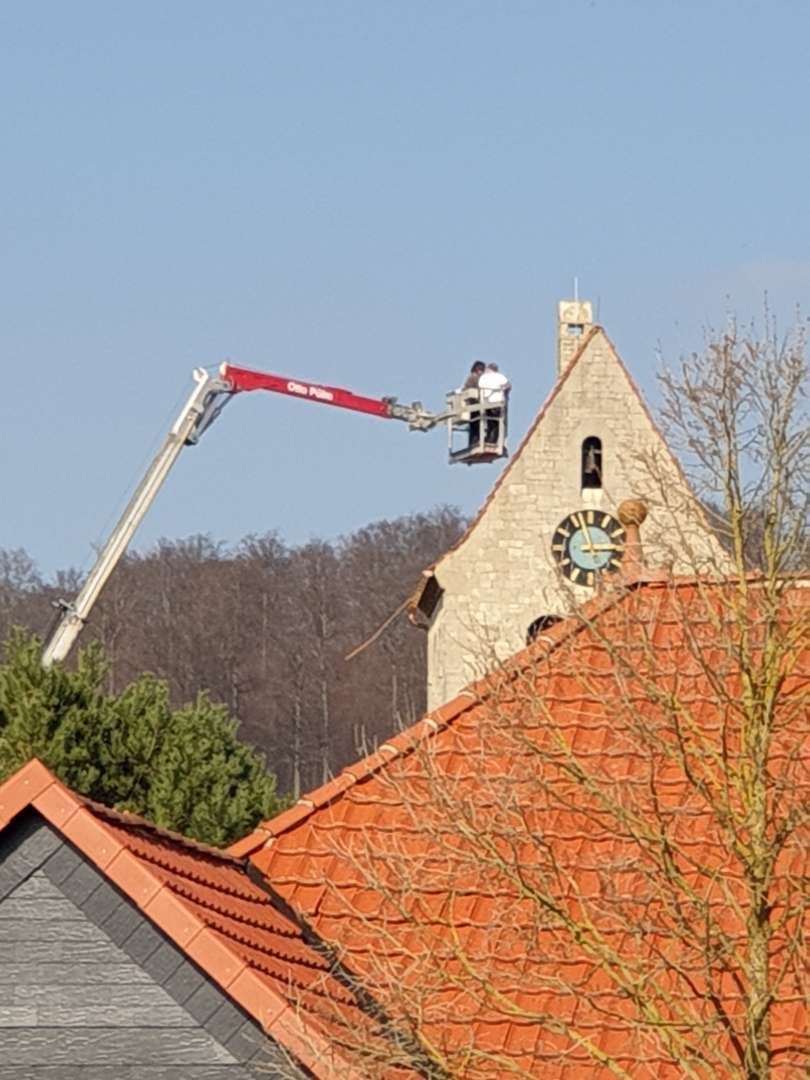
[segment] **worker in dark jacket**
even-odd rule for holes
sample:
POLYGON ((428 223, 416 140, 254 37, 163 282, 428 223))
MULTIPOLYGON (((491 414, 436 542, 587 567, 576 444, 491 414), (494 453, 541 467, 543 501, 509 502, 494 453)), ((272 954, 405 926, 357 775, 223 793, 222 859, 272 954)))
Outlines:
POLYGON ((478 389, 480 377, 485 373, 486 365, 481 361, 475 361, 472 365, 469 373, 463 385, 463 391, 474 390, 475 394, 469 394, 469 401, 472 407, 468 428, 469 434, 469 441, 468 445, 470 449, 477 447, 480 441, 481 423, 481 412, 479 404, 479 394, 478 389))
POLYGON ((511 387, 509 380, 499 369, 497 364, 489 362, 485 372, 479 377, 479 395, 485 407, 486 427, 485 441, 490 444, 497 444, 499 435, 501 420, 506 408, 507 396, 511 387))

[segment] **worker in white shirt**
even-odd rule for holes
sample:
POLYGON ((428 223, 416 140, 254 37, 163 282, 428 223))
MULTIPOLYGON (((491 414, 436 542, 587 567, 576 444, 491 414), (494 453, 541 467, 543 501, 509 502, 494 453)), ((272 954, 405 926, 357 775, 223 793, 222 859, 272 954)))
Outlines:
POLYGON ((481 395, 482 402, 486 407, 486 425, 485 442, 493 444, 498 443, 499 424, 505 408, 507 395, 511 387, 509 380, 499 369, 497 364, 489 363, 479 379, 478 385, 481 395))

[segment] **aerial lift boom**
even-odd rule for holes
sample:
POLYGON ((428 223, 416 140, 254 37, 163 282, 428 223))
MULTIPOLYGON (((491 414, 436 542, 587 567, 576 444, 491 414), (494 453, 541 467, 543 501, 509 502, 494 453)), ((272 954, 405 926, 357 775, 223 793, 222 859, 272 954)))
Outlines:
MULTIPOLYGON (((155 498, 183 448, 196 443, 230 400, 239 392, 261 389, 382 418, 405 421, 411 430, 428 431, 446 420, 450 429, 451 461, 462 459, 462 452, 452 450, 452 433, 456 428, 467 428, 470 405, 462 402, 457 392, 448 396, 448 408, 444 413, 434 414, 424 409, 421 403, 403 404, 390 397, 375 399, 355 394, 349 390, 223 364, 215 376, 200 367, 193 372, 195 387, 110 535, 74 602, 58 601, 60 615, 43 651, 42 663, 45 668, 66 658, 86 622, 97 599, 155 498)), ((465 461, 490 461, 505 455, 505 415, 498 445, 467 448, 465 461)))

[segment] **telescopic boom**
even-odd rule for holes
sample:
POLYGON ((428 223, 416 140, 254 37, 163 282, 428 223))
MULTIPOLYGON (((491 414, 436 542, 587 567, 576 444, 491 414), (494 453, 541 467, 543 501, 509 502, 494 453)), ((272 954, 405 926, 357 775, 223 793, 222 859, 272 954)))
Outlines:
POLYGON ((407 406, 399 403, 396 398, 388 397, 376 399, 358 395, 347 389, 313 383, 298 379, 238 367, 225 363, 220 368, 221 377, 231 388, 233 392, 262 389, 309 401, 360 412, 386 419, 395 419, 407 422, 413 430, 429 430, 447 418, 447 413, 437 415, 426 411, 419 401, 407 406))
POLYGON ((83 587, 73 602, 59 601, 60 617, 44 648, 41 661, 45 668, 66 658, 86 622, 101 592, 153 502, 184 446, 195 444, 228 402, 237 392, 263 389, 310 401, 380 417, 405 421, 414 430, 428 430, 448 416, 428 413, 419 402, 402 406, 393 398, 374 399, 357 395, 348 390, 223 364, 218 375, 213 376, 201 368, 194 370, 194 389, 101 551, 83 587))
POLYGON ((59 601, 57 605, 63 613, 43 650, 42 665, 46 668, 65 659, 86 622, 92 608, 143 519, 184 446, 195 441, 213 419, 224 402, 219 400, 227 389, 220 379, 209 375, 204 369, 196 369, 193 374, 195 387, 101 551, 79 594, 73 602, 59 601))

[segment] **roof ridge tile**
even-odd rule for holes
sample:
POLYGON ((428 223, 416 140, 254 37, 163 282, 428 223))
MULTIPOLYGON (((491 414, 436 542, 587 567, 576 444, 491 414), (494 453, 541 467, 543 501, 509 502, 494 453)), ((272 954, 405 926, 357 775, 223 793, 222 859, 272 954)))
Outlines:
POLYGON ((234 865, 239 865, 243 861, 235 856, 226 848, 218 848, 157 825, 130 811, 120 811, 93 800, 85 796, 75 795, 75 797, 87 806, 97 816, 107 819, 112 823, 124 828, 144 831, 157 838, 163 838, 184 848, 209 857, 216 861, 234 865))

